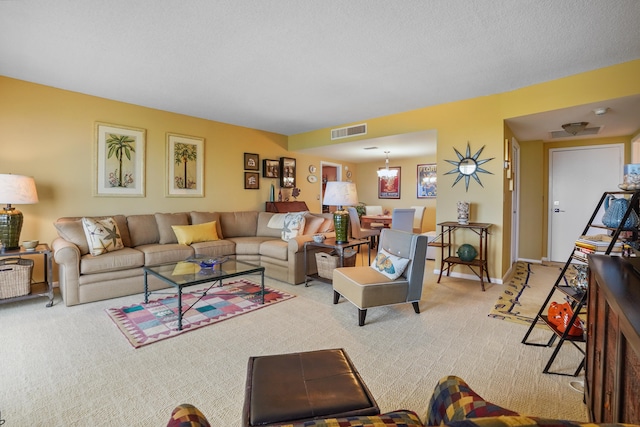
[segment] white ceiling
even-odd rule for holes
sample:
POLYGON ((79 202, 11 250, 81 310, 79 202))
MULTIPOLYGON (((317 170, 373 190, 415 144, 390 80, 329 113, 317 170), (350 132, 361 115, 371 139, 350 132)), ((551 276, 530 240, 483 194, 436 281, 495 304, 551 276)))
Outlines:
MULTIPOLYGON (((374 0, 82 0, 0 0, 0 75, 163 110, 289 135, 355 122, 432 105, 503 92, 549 80, 640 58, 640 0, 406 0, 400 1, 374 0)), ((543 132, 540 122, 530 119, 513 119, 516 134, 531 135, 543 132)), ((544 117, 544 130, 557 129, 565 120, 577 121, 568 110, 566 118, 544 117)), ((392 145, 392 156, 402 149, 392 145)))

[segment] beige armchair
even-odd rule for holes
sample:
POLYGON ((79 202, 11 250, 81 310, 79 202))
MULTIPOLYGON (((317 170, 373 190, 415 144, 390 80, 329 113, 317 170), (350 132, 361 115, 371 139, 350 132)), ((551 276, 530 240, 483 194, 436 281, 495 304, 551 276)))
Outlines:
POLYGON ((419 235, 391 229, 384 229, 381 233, 378 245, 378 255, 373 263, 377 268, 368 266, 345 267, 334 269, 333 276, 334 304, 338 304, 341 295, 358 307, 359 319, 359 326, 363 326, 368 308, 380 306, 404 303, 412 303, 415 312, 420 314, 419 303, 422 291, 427 243, 427 236, 419 235), (393 279, 387 276, 400 271, 396 264, 407 263, 399 277, 393 279))

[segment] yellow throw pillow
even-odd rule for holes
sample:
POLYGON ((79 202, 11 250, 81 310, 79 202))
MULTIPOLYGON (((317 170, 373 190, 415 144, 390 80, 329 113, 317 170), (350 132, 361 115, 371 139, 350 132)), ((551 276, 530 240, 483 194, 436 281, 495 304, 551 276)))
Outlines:
POLYGON ((190 245, 194 243, 219 240, 216 228, 216 221, 193 225, 185 225, 181 226, 175 225, 172 226, 174 232, 177 238, 178 244, 190 245))

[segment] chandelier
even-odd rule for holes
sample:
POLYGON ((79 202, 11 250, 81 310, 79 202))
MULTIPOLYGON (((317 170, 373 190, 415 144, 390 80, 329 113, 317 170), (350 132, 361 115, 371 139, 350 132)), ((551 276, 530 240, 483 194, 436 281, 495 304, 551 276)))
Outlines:
POLYGON ((388 154, 390 153, 389 151, 385 151, 386 158, 385 163, 385 168, 383 169, 379 169, 377 172, 379 178, 383 178, 387 179, 389 178, 396 177, 398 173, 398 171, 394 169, 394 170, 389 169, 389 159, 388 154))
POLYGON ((562 127, 565 131, 566 132, 575 136, 576 135, 581 132, 585 130, 586 126, 590 123, 586 122, 576 122, 574 123, 567 123, 562 125, 562 127))

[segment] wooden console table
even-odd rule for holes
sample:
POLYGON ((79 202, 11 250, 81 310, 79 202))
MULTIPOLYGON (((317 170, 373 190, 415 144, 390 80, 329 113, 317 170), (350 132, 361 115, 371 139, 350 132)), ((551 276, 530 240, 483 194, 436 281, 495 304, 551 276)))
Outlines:
POLYGON ((489 228, 493 225, 489 223, 471 223, 464 225, 454 221, 450 221, 437 224, 441 227, 442 243, 430 244, 431 246, 441 246, 441 264, 438 282, 439 283, 444 270, 449 277, 452 266, 459 264, 466 265, 479 277, 482 291, 485 291, 484 282, 484 275, 486 275, 487 282, 491 283, 488 270, 488 240, 489 228), (458 229, 468 229, 479 235, 479 246, 478 255, 474 260, 468 261, 464 261, 457 256, 452 255, 452 234, 458 229), (445 246, 447 249, 447 253, 445 257, 445 246), (478 272, 473 268, 478 268, 478 272))
POLYGON ((266 202, 265 210, 266 212, 283 213, 293 212, 308 211, 309 209, 304 201, 290 201, 288 202, 266 202))

